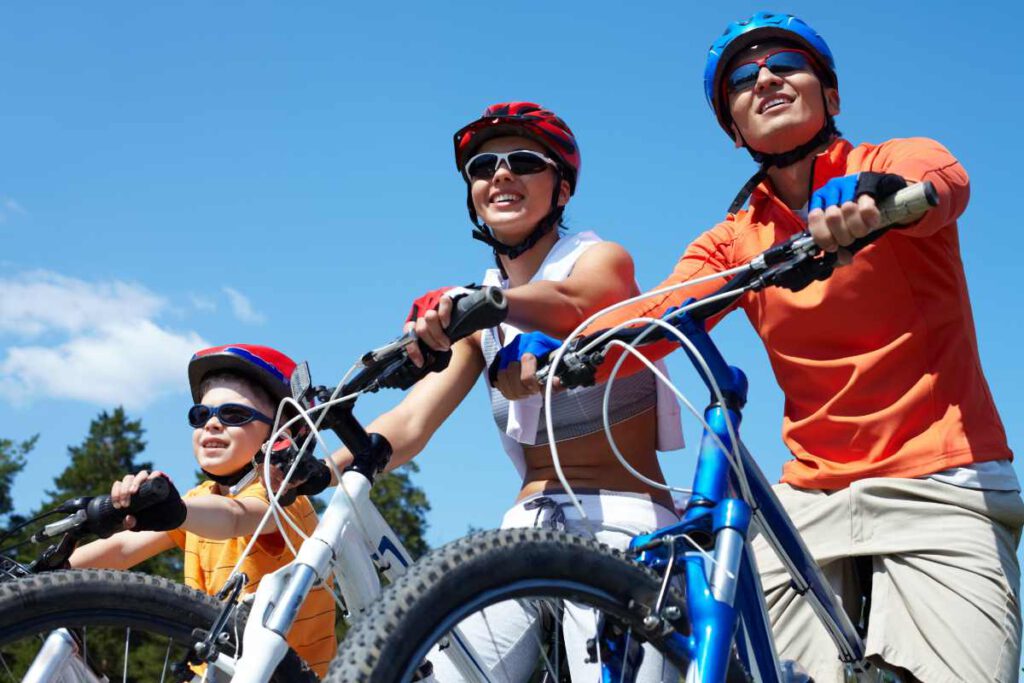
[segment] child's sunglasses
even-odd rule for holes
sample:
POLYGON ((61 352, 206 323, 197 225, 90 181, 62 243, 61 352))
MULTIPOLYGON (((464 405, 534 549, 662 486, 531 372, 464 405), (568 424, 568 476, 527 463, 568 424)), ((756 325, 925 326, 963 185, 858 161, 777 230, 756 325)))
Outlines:
POLYGON ((273 426, 273 420, 259 411, 244 405, 232 403, 228 403, 218 406, 210 406, 202 404, 195 404, 188 410, 188 422, 194 428, 202 428, 212 416, 217 416, 222 425, 229 426, 241 426, 256 420, 273 426))
POLYGON ((805 51, 793 48, 784 48, 751 61, 741 63, 734 67, 726 79, 726 90, 731 93, 736 93, 753 87, 757 80, 762 66, 778 76, 784 76, 799 71, 813 71, 813 61, 810 55, 805 51))
POLYGON ((549 167, 556 167, 556 163, 545 155, 531 150, 515 150, 502 153, 486 152, 474 155, 464 166, 464 172, 467 177, 474 180, 488 180, 492 178, 503 161, 513 174, 522 176, 539 173, 549 167))

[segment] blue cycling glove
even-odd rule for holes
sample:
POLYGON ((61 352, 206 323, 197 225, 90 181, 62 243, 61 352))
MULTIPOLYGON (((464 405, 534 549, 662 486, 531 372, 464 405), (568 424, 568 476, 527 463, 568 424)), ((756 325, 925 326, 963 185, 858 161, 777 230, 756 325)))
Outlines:
POLYGON ((558 349, 563 341, 537 331, 518 335, 506 346, 500 350, 497 358, 499 371, 504 369, 514 362, 520 362, 524 354, 532 354, 539 360, 543 359, 552 351, 558 349))
POLYGON ((825 209, 830 206, 840 206, 847 202, 854 202, 862 195, 866 194, 877 200, 887 198, 906 186, 907 182, 903 177, 894 174, 867 172, 834 178, 813 193, 809 203, 808 210, 825 209))
POLYGON ((506 368, 512 363, 520 362, 524 354, 533 354, 540 362, 549 354, 560 347, 563 341, 540 332, 535 332, 523 333, 514 338, 509 344, 500 349, 489 370, 489 374, 492 384, 496 380, 497 372, 506 368))

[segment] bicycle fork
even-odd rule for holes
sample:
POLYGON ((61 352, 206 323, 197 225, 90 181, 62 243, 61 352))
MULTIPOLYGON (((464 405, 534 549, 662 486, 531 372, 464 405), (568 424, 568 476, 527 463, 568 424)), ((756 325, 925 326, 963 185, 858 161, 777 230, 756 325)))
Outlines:
POLYGON ((243 655, 236 663, 234 680, 238 683, 265 683, 288 651, 286 637, 306 597, 318 581, 328 580, 332 566, 336 565, 344 600, 350 613, 358 613, 370 605, 380 594, 381 586, 362 525, 360 513, 370 509, 369 498, 370 482, 362 474, 346 471, 313 535, 303 542, 293 562, 262 578, 243 637, 243 655))
POLYGON ((732 642, 739 623, 739 613, 736 603, 736 595, 740 592, 745 571, 746 538, 751 516, 750 507, 740 499, 724 498, 708 511, 715 542, 712 554, 689 552, 684 556, 686 590, 691 628, 689 648, 692 660, 686 676, 687 683, 725 680, 731 657, 732 642))
POLYGON ((50 683, 56 681, 73 681, 77 683, 100 683, 106 680, 98 677, 81 657, 78 641, 67 629, 56 629, 48 635, 21 683, 50 683))

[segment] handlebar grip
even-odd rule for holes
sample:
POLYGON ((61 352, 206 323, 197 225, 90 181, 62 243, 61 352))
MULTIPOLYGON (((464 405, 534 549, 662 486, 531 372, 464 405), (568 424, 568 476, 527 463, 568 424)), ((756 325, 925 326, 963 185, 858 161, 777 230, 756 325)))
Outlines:
POLYGON ((454 342, 466 337, 479 330, 486 329, 498 325, 506 318, 508 310, 507 300, 502 289, 495 287, 484 287, 472 293, 455 300, 449 324, 445 331, 450 340, 454 342))
POLYGON ((880 228, 866 236, 856 240, 845 249, 850 253, 854 254, 864 247, 878 239, 890 229, 898 229, 900 223, 911 223, 921 218, 930 209, 938 205, 938 195, 931 181, 923 181, 906 187, 893 195, 878 202, 877 206, 880 212, 880 228))
POLYGON ((877 205, 881 215, 880 225, 885 227, 900 223, 907 223, 915 221, 922 217, 929 209, 938 205, 938 195, 932 182, 925 181, 910 185, 891 196, 879 201, 877 205))
POLYGON ((109 494, 92 498, 86 508, 87 524, 86 530, 99 536, 105 538, 122 529, 124 518, 129 514, 133 514, 165 501, 170 493, 170 483, 162 476, 144 481, 138 492, 132 496, 129 506, 125 508, 114 508, 109 494))

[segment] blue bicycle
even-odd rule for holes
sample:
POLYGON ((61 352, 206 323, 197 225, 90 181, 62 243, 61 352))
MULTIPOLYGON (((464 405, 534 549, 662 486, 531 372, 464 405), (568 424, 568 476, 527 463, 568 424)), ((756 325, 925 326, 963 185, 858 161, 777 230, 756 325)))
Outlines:
MULTIPOLYGON (((661 680, 714 681, 751 680, 773 682, 809 680, 796 663, 779 661, 750 540, 756 531, 774 549, 791 575, 794 588, 805 597, 830 634, 850 680, 897 680, 867 663, 863 640, 809 553, 755 461, 740 440, 738 431, 748 383, 740 369, 729 366, 707 333, 703 321, 721 312, 745 292, 775 285, 797 290, 831 275, 836 259, 819 251, 805 232, 764 252, 741 269, 715 294, 687 304, 650 326, 621 327, 578 340, 555 356, 552 370, 568 387, 587 381, 612 347, 677 337, 711 392, 692 493, 680 522, 634 538, 627 553, 618 553, 588 538, 559 529, 508 529, 474 534, 443 547, 419 561, 352 630, 331 667, 327 681, 387 683, 429 677, 431 657, 451 644, 453 628, 487 634, 492 622, 510 614, 528 615, 533 624, 515 642, 473 643, 481 657, 478 681, 652 681, 661 680), (586 636, 573 643, 558 634, 582 627, 586 636)), ((937 203, 933 187, 926 183, 909 187, 881 204, 884 225, 913 219, 937 203)), ((849 247, 854 252, 884 233, 878 231, 849 247)))

